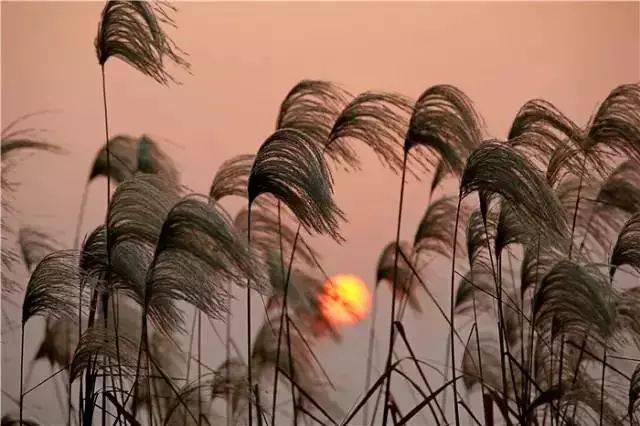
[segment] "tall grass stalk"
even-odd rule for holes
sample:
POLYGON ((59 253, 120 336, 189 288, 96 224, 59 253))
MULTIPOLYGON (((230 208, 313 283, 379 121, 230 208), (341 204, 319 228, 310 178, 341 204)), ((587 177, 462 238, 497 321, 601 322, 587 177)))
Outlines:
MULTIPOLYGON (((250 279, 248 276, 247 281, 247 295, 246 293, 247 321, 247 364, 248 386, 248 393, 249 397, 248 402, 248 414, 249 426, 252 426, 253 422, 252 411, 252 400, 251 396, 253 389, 251 357, 251 294, 250 279)), ((251 248, 251 210, 252 204, 249 200, 248 206, 247 225, 247 240, 249 251, 251 248)))
POLYGON ((392 300, 389 331, 389 344, 385 369, 389 373, 385 383, 385 389, 383 411, 383 424, 386 425, 388 418, 388 407, 390 395, 391 381, 392 374, 390 370, 394 341, 394 327, 396 304, 396 299, 398 272, 398 267, 400 234, 404 194, 408 153, 405 149, 403 157, 403 162, 401 180, 400 194, 398 210, 398 215, 396 231, 396 247, 394 259, 394 276, 392 294, 392 300))
POLYGON ((459 410, 457 402, 457 378, 455 356, 455 346, 454 342, 455 324, 455 314, 454 310, 455 298, 455 266, 457 243, 457 237, 460 211, 462 200, 462 194, 460 191, 458 199, 454 232, 452 244, 452 263, 451 270, 450 293, 450 315, 449 319, 450 323, 450 334, 449 338, 451 342, 451 368, 454 399, 454 410, 456 425, 460 425, 459 410))
MULTIPOLYGON (((280 316, 278 334, 276 356, 276 366, 279 366, 282 337, 282 333, 284 326, 284 319, 286 315, 288 318, 288 298, 289 286, 295 253, 299 237, 300 229, 301 225, 299 225, 295 235, 284 285, 284 298, 280 316)), ((278 377, 279 369, 276 367, 274 374, 274 383, 271 419, 271 425, 275 424, 276 407, 278 383, 278 377)), ((290 368, 293 363, 291 356, 290 339, 287 329, 287 338, 289 362, 290 368)), ((280 231, 280 244, 282 269, 284 268, 282 247, 281 228, 280 231)), ((295 397, 293 398, 294 406, 294 417, 297 418, 297 409, 295 405, 295 397)), ((279 228, 281 227, 280 208, 278 211, 279 215, 278 216, 279 228)), ((295 379, 293 372, 291 372, 292 381, 295 379)), ((292 396, 294 391, 292 383, 292 396)))
MULTIPOLYGON (((365 392, 371 387, 371 377, 373 357, 373 350, 375 342, 375 328, 378 306, 378 283, 374 287, 371 321, 369 331, 369 337, 367 357, 366 372, 364 391, 365 392)), ((369 416, 368 404, 365 404, 363 408, 363 425, 367 425, 369 416)))

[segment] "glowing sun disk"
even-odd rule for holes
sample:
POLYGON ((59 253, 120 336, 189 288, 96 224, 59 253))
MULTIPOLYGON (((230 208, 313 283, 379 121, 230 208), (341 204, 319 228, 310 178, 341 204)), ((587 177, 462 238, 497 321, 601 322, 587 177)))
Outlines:
POLYGON ((322 313, 327 320, 334 325, 354 324, 363 319, 369 311, 371 303, 371 296, 365 283, 357 276, 350 274, 339 274, 324 283, 322 291, 319 296, 319 302, 322 313))

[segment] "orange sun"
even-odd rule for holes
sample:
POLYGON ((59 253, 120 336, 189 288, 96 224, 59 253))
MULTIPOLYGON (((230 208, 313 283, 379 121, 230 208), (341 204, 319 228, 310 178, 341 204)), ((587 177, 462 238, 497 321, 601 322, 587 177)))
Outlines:
POLYGON ((370 309, 371 297, 366 284, 357 276, 350 274, 339 274, 324 283, 322 290, 318 297, 320 308, 323 315, 332 325, 354 324, 363 319, 370 309))

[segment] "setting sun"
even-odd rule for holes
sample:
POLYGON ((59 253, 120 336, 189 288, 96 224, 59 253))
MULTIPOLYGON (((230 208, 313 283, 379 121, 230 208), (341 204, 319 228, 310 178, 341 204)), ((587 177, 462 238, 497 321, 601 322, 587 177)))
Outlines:
POLYGON ((359 277, 351 274, 339 274, 324 283, 322 291, 319 296, 319 302, 322 313, 327 320, 334 325, 354 324, 363 319, 370 309, 371 299, 367 286, 359 277))

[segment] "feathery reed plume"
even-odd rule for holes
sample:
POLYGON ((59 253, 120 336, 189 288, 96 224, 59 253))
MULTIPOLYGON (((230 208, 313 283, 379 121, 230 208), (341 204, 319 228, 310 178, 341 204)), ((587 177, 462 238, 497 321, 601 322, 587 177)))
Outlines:
POLYGON ((357 169, 361 165, 355 151, 348 143, 350 139, 360 140, 373 150, 381 162, 397 173, 402 167, 402 144, 406 134, 413 103, 409 98, 396 94, 380 92, 365 92, 353 99, 344 109, 336 120, 325 145, 325 150, 328 156, 338 165, 348 169, 357 169))
POLYGON ((209 191, 209 197, 214 201, 218 201, 223 198, 229 196, 234 196, 247 197, 247 185, 252 166, 256 156, 249 154, 236 156, 222 163, 215 175, 209 191))
POLYGON ((254 289, 261 291, 263 282, 260 268, 250 256, 246 244, 234 231, 231 224, 212 206, 204 200, 191 196, 185 198, 175 205, 168 214, 159 237, 153 262, 146 279, 144 302, 146 312, 160 329, 167 332, 182 328, 183 320, 182 315, 175 304, 179 300, 186 301, 207 315, 213 318, 221 318, 220 313, 227 308, 228 295, 222 284, 228 280, 240 286, 248 276, 254 284, 254 289))
POLYGON ((165 70, 166 59, 181 67, 188 69, 189 65, 182 57, 183 53, 167 35, 161 26, 166 25, 176 27, 170 13, 176 11, 173 6, 165 2, 112 1, 108 1, 103 10, 95 42, 95 47, 99 63, 102 67, 110 57, 115 57, 121 59, 142 73, 162 84, 167 84, 175 79, 165 70))
POLYGON ((22 307, 22 321, 24 325, 31 318, 37 315, 55 318, 67 317, 71 319, 76 319, 78 307, 76 302, 78 298, 78 292, 83 292, 84 277, 82 272, 79 268, 79 256, 77 252, 72 250, 62 250, 50 254, 41 260, 34 270, 28 283, 22 307))
POLYGON ((616 241, 609 260, 610 268, 610 277, 612 278, 617 268, 623 265, 628 265, 637 271, 640 271, 640 213, 636 213, 627 221, 621 230, 616 241))
POLYGON ((157 242, 165 219, 169 211, 179 199, 180 190, 161 176, 142 174, 138 174, 131 179, 124 182, 116 188, 111 201, 107 221, 108 232, 110 236, 112 248, 116 247, 123 242, 130 241, 137 244, 150 246, 153 250, 157 242))
POLYGON ((540 99, 534 99, 527 102, 521 107, 513 121, 507 137, 517 149, 521 149, 546 166, 554 152, 558 148, 566 144, 567 139, 580 142, 583 138, 582 130, 551 103, 540 99))
POLYGON ((134 176, 137 171, 149 174, 163 174, 166 179, 177 182, 177 172, 172 161, 159 147, 157 143, 146 135, 137 138, 126 135, 119 135, 109 139, 108 148, 112 160, 107 169, 107 143, 97 153, 90 171, 88 182, 99 176, 109 176, 118 184, 134 176))
POLYGON ((626 158, 632 158, 640 162, 640 114, 640 83, 622 85, 614 89, 601 104, 590 126, 585 144, 585 150, 592 150, 599 145, 603 145, 626 158))
POLYGON ((23 402, 24 398, 23 385, 24 351, 24 343, 25 327, 28 320, 35 316, 43 316, 54 319, 66 318, 72 320, 82 311, 81 296, 85 288, 83 274, 78 265, 79 261, 79 256, 77 252, 72 250, 62 250, 50 254, 41 260, 34 270, 28 282, 22 306, 20 373, 20 422, 23 418, 23 402))
POLYGON ((597 195, 597 199, 598 205, 594 208, 597 210, 603 210, 618 209, 628 213, 634 213, 640 210, 640 164, 632 160, 628 160, 617 166, 602 184, 597 195))
POLYGON ((534 296, 533 305, 533 311, 538 329, 549 331, 553 337, 559 333, 570 335, 581 336, 587 333, 593 338, 602 341, 611 335, 614 328, 615 314, 614 296, 604 276, 594 269, 579 265, 569 260, 562 260, 555 265, 544 277, 534 296))
MULTIPOLYGON (((386 281, 391 287, 392 292, 395 289, 400 302, 406 301, 413 310, 420 313, 422 311, 417 294, 417 286, 413 286, 411 278, 413 274, 411 268, 404 259, 399 259, 396 267, 395 264, 395 258, 396 246, 395 242, 390 242, 384 248, 378 260, 376 272, 376 287, 381 281, 386 281), (394 288, 393 282, 395 274, 397 274, 397 283, 394 288), (393 271, 397 267, 397 273, 393 271)), ((400 250, 410 259, 414 258, 414 249, 408 241, 400 241, 400 250)))
POLYGON ((302 132, 289 129, 283 129, 275 132, 262 144, 256 156, 248 182, 249 206, 262 194, 271 194, 287 206, 306 229, 321 234, 327 234, 337 241, 342 241, 338 229, 339 221, 345 217, 333 200, 332 179, 331 174, 324 160, 321 149, 302 132))
POLYGON ((462 198, 475 191, 479 191, 481 202, 488 206, 490 196, 498 193, 504 201, 508 203, 513 213, 532 232, 539 231, 552 242, 565 239, 568 234, 568 227, 564 213, 557 198, 541 176, 529 162, 512 148, 496 141, 490 141, 483 144, 471 154, 461 179, 460 191, 462 198))
POLYGON ((353 96, 345 90, 334 83, 320 80, 302 80, 291 89, 281 104, 276 123, 276 129, 295 129, 304 133, 312 140, 323 144, 329 135, 337 118, 353 96))
POLYGON ((436 85, 426 90, 417 101, 414 107, 404 145, 405 151, 409 151, 415 147, 421 147, 418 153, 431 168, 437 167, 437 161, 442 161, 454 174, 460 174, 464 166, 464 162, 469 155, 481 141, 481 120, 473 108, 471 100, 458 88, 448 85, 436 85))
POLYGON ((499 204, 500 210, 495 228, 494 243, 494 250, 496 258, 500 257, 503 250, 510 244, 519 244, 523 245, 531 241, 532 233, 519 219, 514 212, 512 207, 506 201, 499 204))
POLYGON ((453 239, 453 229, 457 204, 457 200, 453 197, 442 197, 430 203, 419 224, 414 239, 414 251, 419 254, 438 254, 444 257, 450 257, 452 248, 451 243, 453 239))

